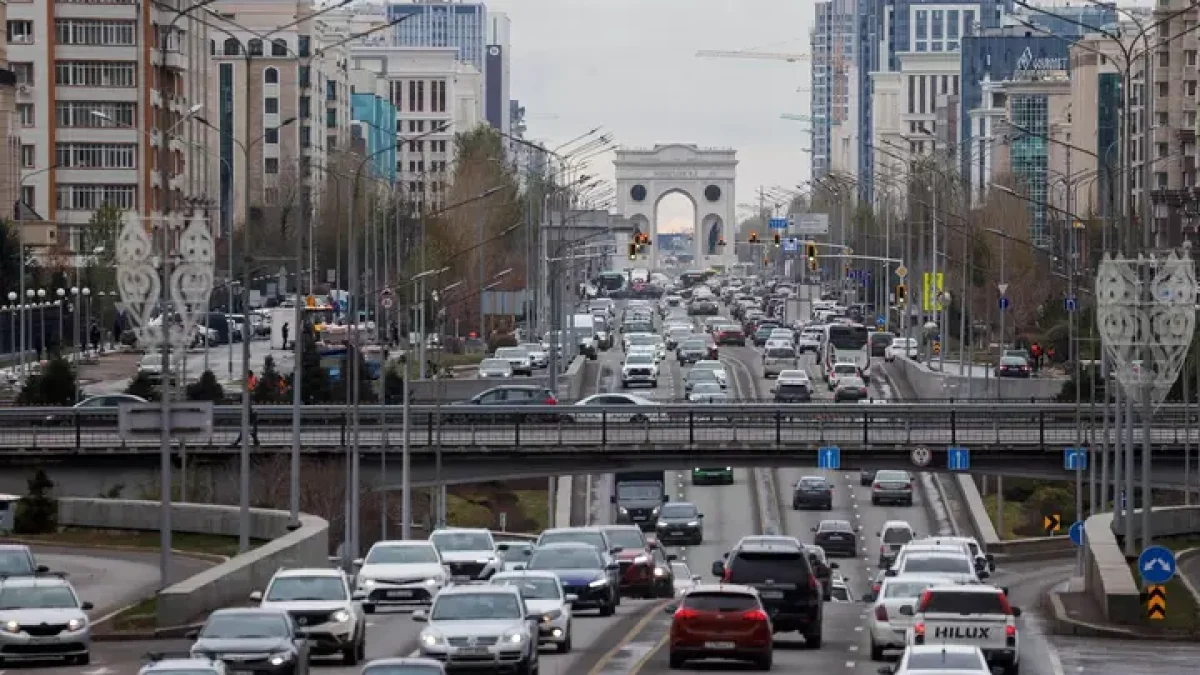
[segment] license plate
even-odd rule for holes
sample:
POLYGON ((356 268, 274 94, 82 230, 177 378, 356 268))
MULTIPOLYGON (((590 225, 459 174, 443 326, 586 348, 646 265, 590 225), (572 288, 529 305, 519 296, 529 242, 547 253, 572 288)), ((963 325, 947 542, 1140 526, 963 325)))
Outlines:
POLYGON ((670 531, 670 536, 683 536, 684 533, 681 531, 672 531, 671 533, 670 531))
POLYGON ((633 520, 638 521, 642 521, 646 520, 646 516, 635 516, 634 515, 633 520))
POLYGON ((28 642, 32 644, 50 644, 59 642, 59 638, 55 637, 28 637, 28 642))
POLYGON ((243 670, 233 670, 229 671, 229 675, 253 675, 253 671, 243 670))
POLYGON ((835 540, 840 541, 844 539, 845 538, 841 535, 833 535, 829 536, 830 541, 831 540, 835 540))
POLYGON ((489 654, 489 650, 485 647, 465 647, 458 650, 458 654, 465 656, 483 656, 489 654))
POLYGON ((784 594, 780 591, 761 591, 760 596, 765 599, 782 599, 784 594))
POLYGON ((731 650, 735 648, 735 643, 731 642, 705 642, 705 648, 709 649, 726 650, 731 650))
POLYGON ((387 592, 387 598, 410 598, 414 596, 414 592, 410 590, 392 590, 387 592))

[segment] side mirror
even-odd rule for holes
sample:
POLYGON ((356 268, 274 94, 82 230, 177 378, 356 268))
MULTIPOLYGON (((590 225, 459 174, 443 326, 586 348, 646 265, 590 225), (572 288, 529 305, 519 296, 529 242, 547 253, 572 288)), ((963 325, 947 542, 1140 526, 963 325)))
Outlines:
POLYGON ((352 601, 364 601, 367 597, 367 593, 360 591, 355 591, 352 595, 352 601))
POLYGON ((613 562, 606 565, 605 569, 608 571, 618 571, 620 568, 619 563, 613 562))
POLYGON ((698 520, 699 519, 703 519, 705 517, 703 513, 697 515, 698 520))
POLYGON ((995 562, 990 562, 989 561, 988 566, 990 572, 995 572, 996 568, 996 566, 995 562))
POLYGON ((725 552, 724 554, 723 552, 723 559, 725 559, 727 560, 729 556, 729 552, 725 552))
POLYGON ((89 601, 84 601, 80 606, 81 610, 88 611, 95 609, 93 603, 89 601))
POLYGON ((810 527, 810 531, 815 533, 818 531, 816 527, 812 527, 811 529, 810 527))
POLYGON ((525 564, 517 563, 518 564, 514 564, 513 568, 518 571, 526 569, 526 565, 525 564))
POLYGON ((829 564, 830 569, 839 569, 839 564, 835 562, 833 562, 829 564))
POLYGON ((619 546, 615 546, 610 549, 610 554, 614 555, 623 551, 623 547, 619 546))
POLYGON ((611 494, 609 500, 611 504, 616 504, 616 496, 611 494))
POLYGON ((1005 596, 1009 596, 1009 588, 1007 587, 1001 587, 1000 589, 1005 596))
POLYGON ((572 604, 578 601, 578 595, 574 594, 567 594, 565 597, 565 602, 568 604, 572 604))
POLYGON ((774 394, 778 393, 778 388, 776 387, 771 387, 770 392, 770 393, 774 394))
POLYGON ((701 575, 692 575, 691 580, 696 583, 699 583, 701 580, 701 575))
POLYGON ((498 543, 496 547, 498 551, 508 551, 510 547, 511 546, 507 543, 498 543))
POLYGON ((364 563, 364 559, 362 558, 357 558, 352 561, 353 566, 358 567, 362 567, 364 563))
POLYGON ((252 601, 257 602, 261 602, 263 598, 263 594, 262 591, 254 591, 250 593, 249 598, 252 601))
POLYGON ((678 556, 675 554, 668 554, 665 558, 669 561, 674 561, 678 560, 678 556))
POLYGON ((905 616, 913 616, 914 613, 912 605, 905 605, 900 608, 899 613, 905 616))
POLYGON ((897 572, 893 569, 890 569, 885 572, 885 577, 893 578, 897 576, 897 572))
POLYGON ((669 614, 674 614, 678 610, 678 606, 674 604, 669 604, 663 608, 664 613, 669 614))
POLYGON ((668 494, 664 494, 661 496, 661 500, 664 504, 665 503, 669 502, 670 498, 668 494))
POLYGON ((49 572, 49 567, 46 565, 38 565, 35 570, 36 573, 45 573, 49 572))
POLYGON ((412 620, 416 622, 423 623, 428 622, 428 616, 425 610, 419 609, 413 611, 411 615, 412 620))
POLYGON ((711 568, 711 572, 713 576, 718 577, 723 577, 725 572, 725 565, 723 561, 713 561, 711 568))
POLYGON ((1012 607, 1012 612, 1014 617, 1020 617, 1022 614, 1022 610, 1018 607, 1012 607))
POLYGON ((198 630, 192 630, 185 633, 185 638, 188 639, 194 640, 198 638, 200 631, 198 630))
POLYGON ((543 615, 540 613, 530 613, 525 616, 526 620, 533 621, 541 622, 543 615))

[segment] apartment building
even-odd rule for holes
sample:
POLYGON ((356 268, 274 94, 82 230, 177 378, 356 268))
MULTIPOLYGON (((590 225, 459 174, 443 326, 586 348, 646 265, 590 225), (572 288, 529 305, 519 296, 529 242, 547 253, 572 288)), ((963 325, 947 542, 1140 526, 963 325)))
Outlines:
POLYGON ((375 73, 379 78, 388 82, 391 104, 396 108, 398 137, 401 141, 396 161, 396 178, 403 192, 412 203, 434 208, 443 203, 453 170, 455 134, 466 133, 485 123, 482 73, 459 59, 459 49, 453 48, 405 47, 374 44, 355 45, 351 51, 352 67, 375 73))
MULTIPOLYGON (((5 219, 12 216, 11 206, 16 202, 18 191, 19 169, 16 161, 19 154, 20 140, 16 132, 19 128, 14 119, 15 112, 16 78, 8 63, 7 34, 0 34, 0 136, 6 144, 7 156, 0 160, 0 203, 4 209, 8 209, 5 219)), ((7 25, 7 2, 0 5, 0 25, 7 25)))
POLYGON ((210 72, 207 27, 190 16, 164 6, 185 7, 183 0, 144 3, 128 0, 36 2, 13 0, 6 4, 9 67, 16 81, 15 122, 21 140, 16 159, 22 180, 22 201, 38 215, 61 226, 60 242, 75 249, 79 231, 98 207, 105 204, 146 215, 207 205, 206 153, 216 136, 199 122, 210 72), (138 26, 152 26, 144 35, 138 26))
POLYGON ((203 122, 218 131, 211 176, 220 206, 222 233, 242 227, 245 223, 267 222, 277 213, 299 218, 301 209, 291 207, 307 203, 315 210, 325 185, 330 184, 329 168, 334 154, 349 147, 351 116, 349 66, 345 32, 322 20, 323 10, 311 0, 256 0, 252 2, 221 1, 214 3, 206 54, 214 63, 203 122))

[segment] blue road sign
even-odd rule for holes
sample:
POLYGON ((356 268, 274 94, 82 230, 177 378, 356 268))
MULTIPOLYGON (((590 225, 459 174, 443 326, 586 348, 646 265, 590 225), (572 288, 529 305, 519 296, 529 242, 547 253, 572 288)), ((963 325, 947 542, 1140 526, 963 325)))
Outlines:
POLYGON ((1064 469, 1068 471, 1086 470, 1088 466, 1088 452, 1086 448, 1072 447, 1064 449, 1064 469))
POLYGON ((787 230, 788 222, 787 218, 779 217, 771 217, 768 223, 769 229, 776 230, 787 230))
POLYGON ((1010 303, 1009 298, 1005 296, 1001 296, 999 299, 999 310, 1008 310, 1010 303))
POLYGON ((950 447, 947 454, 948 462, 948 469, 954 471, 966 471, 970 469, 969 449, 965 447, 950 447))
POLYGON ((1071 312, 1076 311, 1077 307, 1077 301, 1075 297, 1070 296, 1065 299, 1065 307, 1066 311, 1071 312))
POLYGON ((1069 537, 1072 543, 1077 546, 1082 546, 1085 539, 1085 529, 1083 521, 1077 521, 1073 523, 1069 529, 1069 537))
POLYGON ((886 325, 886 317, 878 316, 876 319, 876 324, 878 327, 882 327, 886 325))
POLYGON ((840 448, 836 446, 820 447, 818 453, 818 467, 822 469, 831 469, 835 470, 840 468, 840 448))
POLYGON ((783 248, 784 252, 796 252, 798 249, 798 240, 794 238, 788 238, 783 240, 783 248))
POLYGON ((1148 584, 1163 584, 1169 581, 1176 573, 1176 562, 1174 554, 1171 550, 1161 546, 1150 546, 1143 550, 1138 560, 1138 570, 1144 582, 1148 584))

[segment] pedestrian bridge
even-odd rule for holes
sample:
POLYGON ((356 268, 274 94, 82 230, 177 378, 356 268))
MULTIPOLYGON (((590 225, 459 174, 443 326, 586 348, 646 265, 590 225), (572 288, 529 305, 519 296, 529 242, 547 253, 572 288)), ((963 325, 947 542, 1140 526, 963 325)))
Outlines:
MULTIPOLYGON (((838 447, 841 468, 893 468, 949 470, 949 447, 966 448, 972 473, 1065 477, 1064 451, 1076 445, 1098 449, 1119 436, 1111 413, 1106 420, 1103 408, 1068 404, 1018 404, 973 402, 961 404, 816 404, 660 405, 646 408, 553 406, 484 407, 470 405, 412 406, 408 419, 408 442, 416 471, 439 456, 444 471, 470 479, 612 470, 635 467, 677 468, 681 465, 817 465, 820 448, 838 447)), ((11 466, 47 461, 74 466, 151 466, 159 461, 159 438, 122 438, 115 413, 33 408, 0 410, 0 464, 11 466)), ((307 406, 301 410, 300 451, 312 458, 340 458, 356 446, 366 459, 401 454, 404 435, 403 411, 399 406, 360 406, 357 416, 345 407, 307 406)), ((1155 468, 1169 475, 1182 469, 1185 447, 1200 447, 1200 431, 1193 413, 1180 406, 1162 406, 1149 425, 1155 468)), ((240 407, 223 406, 215 408, 212 431, 186 442, 188 462, 220 464, 239 456, 240 407)), ((290 453, 293 441, 291 406, 255 407, 257 422, 256 457, 290 453)), ((1137 420, 1132 432, 1140 447, 1144 426, 1137 420)))

